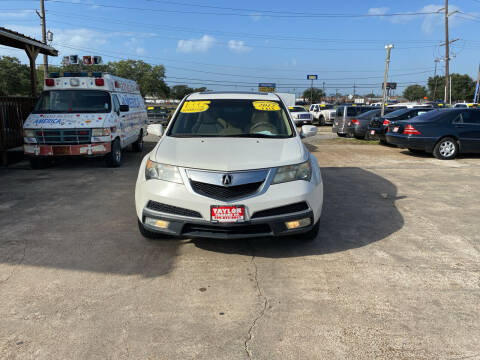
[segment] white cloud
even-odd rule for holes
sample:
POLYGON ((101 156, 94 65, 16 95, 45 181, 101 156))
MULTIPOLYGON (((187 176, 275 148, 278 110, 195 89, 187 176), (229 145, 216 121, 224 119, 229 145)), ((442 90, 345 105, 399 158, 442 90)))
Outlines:
MULTIPOLYGON (((440 27, 444 27, 444 19, 443 12, 438 11, 444 7, 444 4, 430 4, 412 12, 428 13, 431 12, 440 12, 438 13, 418 16, 414 15, 389 16, 379 17, 383 20, 393 23, 406 23, 416 19, 422 19, 421 30, 426 34, 431 34, 440 27)), ((380 7, 378 8, 371 8, 367 11, 369 15, 385 15, 390 9, 387 7, 380 7)), ((453 27, 464 21, 461 17, 453 15, 449 19, 449 24, 453 27)), ((454 5, 449 5, 449 13, 460 9, 454 5)), ((474 12, 467 15, 477 16, 474 12)))
POLYGON ((370 8, 368 11, 368 15, 383 15, 390 9, 387 7, 380 7, 378 8, 370 8))
POLYGON ((138 55, 144 55, 146 52, 145 48, 141 45, 143 45, 143 40, 139 40, 135 37, 131 37, 129 40, 124 43, 124 45, 129 51, 130 52, 134 52, 138 55))
POLYGON ((14 19, 25 18, 32 14, 32 11, 30 10, 21 10, 17 11, 8 11, 0 12, 0 18, 5 18, 14 19))
POLYGON ((249 16, 252 21, 257 22, 262 18, 262 15, 259 13, 251 13, 253 14, 249 14, 251 15, 249 16))
POLYGON ((244 53, 249 52, 253 49, 252 48, 245 45, 244 42, 245 41, 237 40, 229 40, 228 43, 228 48, 232 51, 238 53, 244 53))
POLYGON ((201 38, 197 39, 179 40, 177 44, 177 51, 180 52, 186 53, 201 52, 205 52, 209 50, 209 49, 213 47, 216 40, 214 37, 207 35, 203 35, 201 38))

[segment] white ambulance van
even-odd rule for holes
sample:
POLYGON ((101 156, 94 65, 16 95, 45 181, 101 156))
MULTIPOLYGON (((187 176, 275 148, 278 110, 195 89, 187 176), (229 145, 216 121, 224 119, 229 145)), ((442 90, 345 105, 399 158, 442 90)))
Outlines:
POLYGON ((32 168, 46 167, 53 157, 70 156, 104 156, 108 166, 117 167, 121 165, 123 149, 131 144, 134 151, 142 152, 143 148, 143 138, 146 134, 147 124, 147 112, 138 86, 135 81, 97 72, 68 72, 63 73, 51 73, 49 78, 45 79, 44 90, 33 111, 24 123, 24 153, 29 156, 32 168))

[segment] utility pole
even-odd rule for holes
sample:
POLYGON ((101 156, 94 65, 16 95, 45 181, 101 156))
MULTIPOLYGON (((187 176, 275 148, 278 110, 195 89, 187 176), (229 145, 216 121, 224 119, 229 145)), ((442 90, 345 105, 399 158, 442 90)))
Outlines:
MULTIPOLYGON (((38 16, 39 16, 41 20, 42 32, 42 43, 47 44, 46 24, 45 13, 44 0, 40 0, 40 14, 37 10, 36 12, 38 16)), ((43 60, 44 78, 48 78, 48 56, 44 54, 43 56, 43 60)))
POLYGON ((356 85, 354 81, 353 88, 353 97, 355 100, 356 92, 356 85))
POLYGON ((441 59, 437 58, 433 61, 435 62, 434 79, 434 89, 432 98, 434 98, 431 100, 435 101, 436 97, 437 79, 436 77, 437 73, 437 66, 441 59))
POLYGON ((386 61, 384 77, 383 88, 382 98, 381 117, 385 116, 384 115, 385 109, 386 85, 388 77, 388 72, 390 60, 390 56, 391 50, 394 46, 393 44, 389 44, 385 46, 385 49, 387 49, 386 61))
POLYGON ((478 75, 476 85, 474 99, 473 98, 473 103, 478 104, 479 89, 480 85, 480 66, 479 64, 478 75))
POLYGON ((448 0, 445 0, 445 6, 444 10, 445 14, 445 87, 445 102, 447 102, 447 94, 448 94, 450 90, 450 86, 449 63, 450 58, 449 57, 449 36, 448 15, 449 17, 448 10, 448 0))

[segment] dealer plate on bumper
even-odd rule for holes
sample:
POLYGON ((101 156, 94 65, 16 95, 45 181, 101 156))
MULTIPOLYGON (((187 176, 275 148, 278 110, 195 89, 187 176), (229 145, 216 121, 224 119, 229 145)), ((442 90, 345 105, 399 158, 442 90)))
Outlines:
POLYGON ((243 222, 245 219, 245 207, 242 205, 227 206, 213 205, 211 207, 211 222, 220 223, 230 223, 243 222))

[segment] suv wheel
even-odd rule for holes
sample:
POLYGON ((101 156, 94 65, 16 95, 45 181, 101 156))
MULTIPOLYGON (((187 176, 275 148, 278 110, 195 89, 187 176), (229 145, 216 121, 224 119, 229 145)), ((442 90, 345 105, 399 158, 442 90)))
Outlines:
POLYGON ((433 154, 437 159, 445 160, 449 160, 453 159, 457 156, 459 148, 457 141, 451 137, 447 137, 440 140, 436 145, 434 149, 433 154))
POLYGON ((320 116, 318 123, 319 126, 324 126, 325 124, 325 120, 324 116, 320 116))

